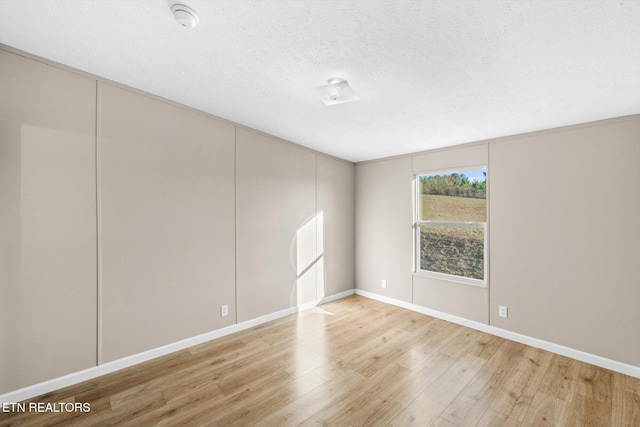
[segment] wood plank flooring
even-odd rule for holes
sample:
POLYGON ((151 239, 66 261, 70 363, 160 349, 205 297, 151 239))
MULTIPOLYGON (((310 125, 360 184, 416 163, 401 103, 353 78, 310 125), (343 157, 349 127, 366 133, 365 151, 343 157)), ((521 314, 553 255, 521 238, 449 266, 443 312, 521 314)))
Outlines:
POLYGON ((0 426, 80 425, 85 426, 123 425, 302 426, 330 425, 356 426, 640 426, 640 380, 420 314, 358 296, 352 296, 98 378, 38 397, 32 401, 45 403, 68 402, 91 403, 89 413, 0 413, 0 426))

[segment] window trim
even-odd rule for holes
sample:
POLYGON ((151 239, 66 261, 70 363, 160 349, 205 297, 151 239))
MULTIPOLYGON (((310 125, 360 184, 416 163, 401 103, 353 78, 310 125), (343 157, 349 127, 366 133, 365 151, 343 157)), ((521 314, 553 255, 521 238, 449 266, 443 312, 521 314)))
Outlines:
MULTIPOLYGON (((487 287, 488 259, 488 211, 487 214, 487 222, 467 222, 445 221, 420 220, 421 207, 420 190, 420 177, 428 175, 451 173, 460 173, 466 170, 472 170, 480 168, 487 169, 486 165, 474 167, 454 168, 447 170, 415 173, 414 177, 415 187, 415 191, 414 195, 416 202, 414 213, 414 226, 415 230, 414 239, 414 255, 415 269, 414 274, 446 280, 475 286, 485 288, 487 287), (421 269, 421 263, 420 254, 421 250, 420 225, 442 226, 466 228, 482 228, 484 237, 483 246, 483 279, 478 279, 421 269)), ((487 193, 487 205, 486 209, 488 209, 488 190, 487 193)))

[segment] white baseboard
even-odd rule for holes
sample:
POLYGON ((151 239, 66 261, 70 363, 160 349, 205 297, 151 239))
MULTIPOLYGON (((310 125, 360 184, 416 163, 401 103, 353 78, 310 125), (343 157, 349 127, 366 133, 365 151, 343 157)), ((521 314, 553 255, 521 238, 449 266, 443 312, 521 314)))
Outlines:
POLYGON ((557 344, 524 335, 460 317, 391 298, 362 290, 356 289, 355 294, 434 317, 474 329, 517 342, 552 352, 564 356, 614 371, 640 379, 640 367, 627 364, 557 344))
POLYGON ((88 380, 126 368, 171 353, 247 329, 274 320, 355 294, 355 290, 351 289, 340 293, 335 294, 294 307, 289 308, 203 334, 169 344, 80 371, 0 395, 0 404, 5 403, 19 402, 28 399, 88 380))

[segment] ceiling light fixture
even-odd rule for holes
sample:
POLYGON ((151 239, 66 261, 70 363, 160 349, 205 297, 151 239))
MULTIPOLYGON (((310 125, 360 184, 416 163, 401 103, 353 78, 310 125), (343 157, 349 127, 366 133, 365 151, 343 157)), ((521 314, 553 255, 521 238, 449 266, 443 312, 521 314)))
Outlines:
POLYGON ((320 95, 320 98, 325 105, 336 105, 356 101, 360 99, 351 88, 346 80, 336 77, 335 77, 328 80, 328 84, 323 86, 317 87, 317 89, 320 95))
POLYGON ((199 22, 199 17, 197 13, 192 9, 187 6, 180 4, 175 4, 171 6, 171 9, 177 22, 182 26, 189 29, 195 27, 199 22))

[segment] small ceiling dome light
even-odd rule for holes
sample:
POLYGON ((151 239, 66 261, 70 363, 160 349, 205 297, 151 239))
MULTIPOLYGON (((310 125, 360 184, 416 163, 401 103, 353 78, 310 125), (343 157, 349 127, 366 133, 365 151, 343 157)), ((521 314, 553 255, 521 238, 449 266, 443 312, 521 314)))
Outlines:
POLYGON ((180 4, 175 4, 171 6, 171 9, 177 22, 182 26, 186 28, 192 28, 196 26, 199 21, 199 17, 197 13, 192 9, 187 6, 180 4))
POLYGON ((317 89, 320 95, 320 98, 325 105, 336 105, 356 101, 360 99, 354 92, 346 80, 336 77, 335 77, 328 80, 328 84, 323 86, 317 87, 317 89))

